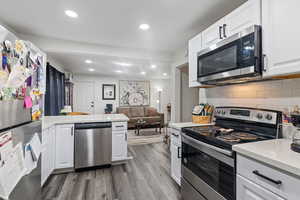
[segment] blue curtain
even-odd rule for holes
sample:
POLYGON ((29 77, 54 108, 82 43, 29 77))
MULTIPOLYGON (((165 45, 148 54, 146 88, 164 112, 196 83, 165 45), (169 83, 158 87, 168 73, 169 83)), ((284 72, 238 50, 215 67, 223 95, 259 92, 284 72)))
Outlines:
POLYGON ((52 66, 48 63, 47 62, 46 82, 46 86, 45 105, 45 116, 56 116, 60 114, 60 110, 64 107, 65 103, 65 75, 57 70, 52 66))

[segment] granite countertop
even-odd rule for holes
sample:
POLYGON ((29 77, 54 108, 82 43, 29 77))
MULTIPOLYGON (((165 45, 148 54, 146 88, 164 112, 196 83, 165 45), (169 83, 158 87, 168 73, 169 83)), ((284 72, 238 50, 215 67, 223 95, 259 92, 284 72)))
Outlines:
POLYGON ((244 155, 251 158, 259 161, 292 174, 296 175, 300 177, 300 153, 293 152, 290 148, 290 144, 292 143, 290 139, 274 139, 276 140, 271 140, 242 144, 234 145, 232 149, 239 154, 244 155))
POLYGON ((214 124, 200 124, 189 122, 183 122, 181 123, 171 123, 170 122, 169 127, 172 128, 180 130, 183 128, 188 127, 204 126, 212 125, 214 124))
POLYGON ((45 129, 57 124, 66 124, 81 123, 100 122, 116 122, 129 121, 129 119, 126 115, 122 114, 98 114, 96 115, 88 115, 64 116, 45 116, 43 120, 42 121, 42 128, 45 129))

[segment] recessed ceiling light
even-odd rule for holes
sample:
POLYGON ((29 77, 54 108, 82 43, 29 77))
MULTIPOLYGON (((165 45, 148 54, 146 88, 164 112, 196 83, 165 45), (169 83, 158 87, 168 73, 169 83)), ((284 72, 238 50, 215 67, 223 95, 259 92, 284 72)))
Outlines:
POLYGON ((157 68, 157 65, 153 65, 155 64, 151 65, 152 70, 153 69, 157 68))
POLYGON ((93 62, 90 60, 85 60, 85 63, 90 64, 93 62))
POLYGON ((78 18, 78 15, 75 11, 71 10, 65 10, 65 13, 68 17, 73 18, 78 18))
POLYGON ((87 69, 91 72, 95 71, 95 69, 91 68, 87 69))
POLYGON ((122 71, 121 70, 117 70, 114 72, 118 73, 122 73, 122 71))
POLYGON ((142 30, 144 30, 144 31, 149 29, 150 27, 150 25, 148 24, 142 24, 138 27, 142 30))
POLYGON ((147 73, 144 71, 140 73, 143 75, 145 75, 147 73))
POLYGON ((114 62, 114 64, 126 67, 132 66, 132 64, 131 63, 119 62, 114 62))
POLYGON ((163 76, 167 76, 167 73, 163 73, 163 76))

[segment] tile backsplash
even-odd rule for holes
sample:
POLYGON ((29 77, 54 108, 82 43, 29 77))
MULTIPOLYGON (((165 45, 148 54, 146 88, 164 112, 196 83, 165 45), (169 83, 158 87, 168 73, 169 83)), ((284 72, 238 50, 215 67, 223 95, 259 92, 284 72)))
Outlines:
MULTIPOLYGON (((218 87, 212 88, 203 89, 199 89, 199 102, 206 102, 212 104, 216 106, 233 106, 250 107, 271 109, 283 111, 289 109, 287 110, 291 111, 295 105, 300 105, 300 79, 290 79, 286 80, 282 80, 250 83, 218 87)), ((287 125, 283 128, 290 131, 285 131, 285 137, 290 137, 294 129, 287 125)))

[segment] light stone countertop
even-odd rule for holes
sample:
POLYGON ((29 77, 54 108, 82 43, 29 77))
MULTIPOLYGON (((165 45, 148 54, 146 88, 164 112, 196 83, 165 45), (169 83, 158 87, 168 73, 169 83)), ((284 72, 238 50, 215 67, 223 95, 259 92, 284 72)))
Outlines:
POLYGON ((118 122, 129 121, 129 119, 126 115, 122 114, 98 114, 96 115, 86 115, 66 116, 68 115, 62 116, 45 116, 43 120, 42 121, 42 128, 45 129, 57 124, 66 124, 83 123, 102 122, 118 122))
POLYGON ((169 127, 172 128, 180 130, 183 128, 188 127, 192 127, 203 126, 214 125, 212 124, 200 124, 189 122, 184 122, 180 123, 171 123, 170 122, 169 127))
POLYGON ((290 144, 293 142, 289 139, 273 139, 275 140, 270 140, 250 143, 234 145, 233 150, 240 154, 256 160, 282 170, 289 173, 296 175, 300 177, 300 153, 293 152, 290 148, 290 144))

